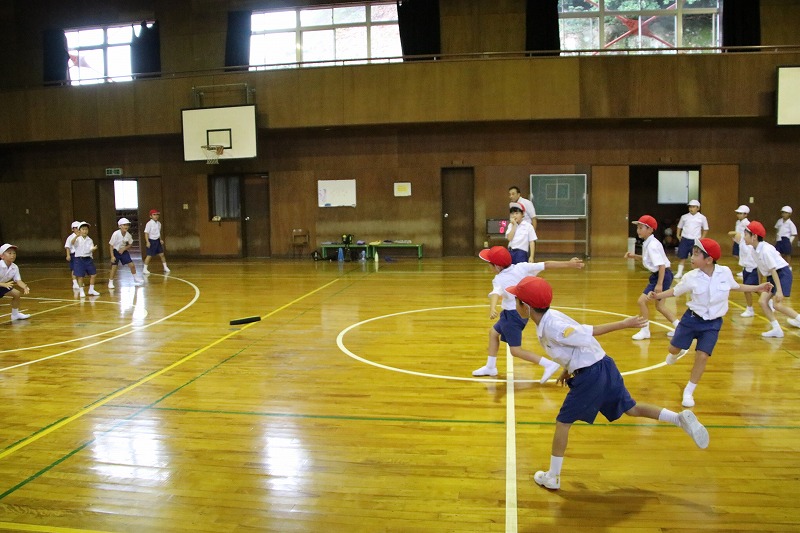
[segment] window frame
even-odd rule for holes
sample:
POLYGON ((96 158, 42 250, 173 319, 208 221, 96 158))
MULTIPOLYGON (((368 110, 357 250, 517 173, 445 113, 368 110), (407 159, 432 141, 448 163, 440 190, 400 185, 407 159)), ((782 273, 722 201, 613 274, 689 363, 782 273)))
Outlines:
POLYGON ((266 30, 251 30, 251 46, 250 67, 251 71, 304 67, 397 62, 402 62, 402 49, 400 45, 398 20, 373 20, 372 9, 379 6, 396 6, 396 2, 382 0, 377 1, 346 4, 307 6, 288 8, 253 11, 252 16, 261 16, 274 13, 294 11, 295 27, 266 30), (254 61, 252 50, 254 39, 266 35, 287 34, 294 33, 295 60, 282 63, 272 63, 265 59, 254 61), (336 31, 341 30, 366 28, 366 56, 358 58, 337 57, 336 44, 336 31), (333 22, 334 14, 332 11, 331 23, 321 24, 303 24, 303 13, 354 7, 365 7, 365 21, 349 22, 333 22), (304 59, 304 33, 333 31, 333 57, 317 58, 310 60, 304 59), (397 54, 389 56, 373 56, 373 28, 397 27, 397 54))
POLYGON ((237 221, 241 219, 242 213, 242 175, 220 174, 208 176, 208 198, 209 220, 224 221, 237 221), (224 191, 218 191, 217 184, 222 182, 224 191))
MULTIPOLYGON (((67 72, 67 80, 70 85, 76 86, 133 81, 135 76, 131 69, 131 73, 113 76, 109 74, 109 50, 128 47, 129 54, 135 38, 139 35, 142 24, 149 28, 156 24, 155 19, 135 22, 110 24, 99 26, 90 26, 64 29, 64 33, 67 44, 67 52, 69 56, 67 72), (82 52, 92 51, 101 50, 103 57, 103 71, 101 76, 73 79, 73 68, 81 69, 79 58, 82 52), (71 33, 87 32, 100 29, 103 33, 103 43, 82 46, 70 47, 69 42, 71 33), (109 30, 131 27, 131 38, 129 42, 113 43, 109 45, 109 30), (73 51, 77 60, 73 60, 73 51)), ((98 72, 93 67, 93 72, 98 72)))

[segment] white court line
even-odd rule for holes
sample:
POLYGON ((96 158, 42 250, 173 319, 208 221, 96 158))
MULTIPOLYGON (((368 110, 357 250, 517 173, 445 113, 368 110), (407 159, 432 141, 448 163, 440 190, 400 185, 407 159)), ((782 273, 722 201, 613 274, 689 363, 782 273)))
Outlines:
MULTIPOLYGON (((38 359, 3 368, 0 368, 0 373, 17 368, 41 362, 82 350, 94 347, 117 339, 142 330, 152 327, 181 313, 193 305, 199 299, 200 293, 199 288, 194 284, 181 278, 170 276, 170 279, 183 282, 194 288, 195 294, 191 301, 176 311, 144 326, 135 326, 132 321, 130 324, 110 330, 101 334, 106 334, 120 329, 131 328, 126 332, 89 344, 38 359)), ((86 338, 94 337, 98 335, 94 335, 86 338)))
POLYGON ((518 529, 517 479, 515 402, 514 391, 514 382, 513 357, 507 344, 506 346, 507 368, 506 388, 507 398, 506 441, 506 533, 516 533, 518 529))

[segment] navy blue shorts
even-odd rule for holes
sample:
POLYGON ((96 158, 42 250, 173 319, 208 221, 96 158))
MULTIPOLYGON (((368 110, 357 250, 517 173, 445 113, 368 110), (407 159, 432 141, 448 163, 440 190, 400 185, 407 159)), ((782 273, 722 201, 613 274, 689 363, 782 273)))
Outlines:
MULTIPOLYGON (((778 277, 781 283, 782 293, 784 297, 790 297, 793 279, 793 276, 789 266, 787 266, 777 270, 778 277)), ((772 294, 776 294, 777 289, 772 276, 768 276, 767 281, 773 284, 772 294)))
POLYGON ((696 314, 691 310, 687 310, 681 318, 671 341, 671 345, 682 350, 688 350, 694 340, 697 339, 697 344, 695 349, 707 353, 710 357, 717 342, 719 334, 723 322, 722 317, 710 320, 705 320, 696 314))
POLYGON ((165 252, 164 251, 160 239, 148 239, 150 245, 147 249, 146 256, 154 256, 165 252))
POLYGON ((522 346, 522 332, 529 319, 522 318, 516 310, 503 310, 498 321, 494 324, 494 328, 500 335, 500 339, 512 347, 522 346))
POLYGON ((511 256, 512 260, 512 264, 516 264, 528 261, 529 255, 529 251, 521 249, 509 249, 511 256))
POLYGON ((76 277, 83 277, 88 274, 89 275, 96 275, 96 268, 92 258, 90 257, 76 257, 74 263, 74 269, 73 271, 76 277))
POLYGON ((610 422, 614 421, 636 405, 625 386, 624 381, 613 359, 606 355, 598 362, 590 366, 578 370, 566 381, 570 389, 556 418, 558 422, 571 424, 579 420, 592 424, 598 413, 602 413, 605 418, 610 422))
POLYGON ((128 251, 126 251, 120 254, 117 250, 113 250, 114 258, 111 262, 112 265, 117 265, 121 263, 123 265, 127 265, 133 261, 128 251))
POLYGON ((678 259, 685 259, 689 257, 692 253, 694 245, 695 240, 682 237, 679 244, 677 255, 678 259))
POLYGON ((2 287, 0 287, 0 298, 1 298, 7 293, 11 291, 13 289, 2 287))
POLYGON ((792 251, 792 244, 789 237, 783 237, 777 241, 775 247, 780 254, 785 255, 791 255, 792 251))
POLYGON ((732 256, 737 257, 740 255, 739 246, 740 245, 736 242, 733 243, 732 252, 732 256))
POLYGON ((759 269, 755 268, 751 271, 746 270, 748 269, 743 269, 743 284, 748 285, 755 285, 753 286, 759 285, 759 277, 758 270, 759 269))
MULTIPOLYGON (((668 290, 671 286, 674 277, 670 268, 665 269, 662 291, 668 290)), ((648 294, 655 289, 658 279, 658 273, 651 273, 649 278, 649 282, 645 289, 644 288, 643 294, 648 294)))

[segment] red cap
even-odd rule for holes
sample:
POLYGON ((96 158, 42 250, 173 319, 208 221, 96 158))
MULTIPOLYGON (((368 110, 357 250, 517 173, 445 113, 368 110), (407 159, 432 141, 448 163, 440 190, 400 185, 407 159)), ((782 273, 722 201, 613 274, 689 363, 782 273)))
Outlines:
POLYGON ((523 302, 534 308, 543 309, 549 308, 553 297, 552 288, 548 282, 541 278, 529 276, 524 278, 515 286, 507 288, 506 291, 515 296, 523 302))
POLYGON ((658 225, 656 221, 652 216, 648 215, 643 215, 636 221, 632 222, 632 224, 643 224, 653 229, 653 230, 657 229, 658 225))
POLYGON ((511 255, 507 248, 500 246, 495 246, 491 248, 482 250, 479 254, 480 258, 494 265, 505 268, 511 265, 512 261, 511 255))
POLYGON ((160 214, 160 211, 156 209, 151 209, 149 213, 150 215, 151 216, 155 214, 160 214))
POLYGON ((719 244, 715 240, 708 238, 703 238, 701 239, 695 239, 694 246, 696 246, 716 261, 720 260, 721 254, 721 249, 719 244))
POLYGON ((762 238, 766 238, 766 231, 762 223, 757 221, 753 221, 748 224, 746 229, 751 233, 758 236, 762 238))
POLYGON ((515 202, 510 202, 509 204, 509 208, 512 209, 516 208, 520 210, 523 213, 525 213, 525 209, 523 205, 521 203, 515 202))

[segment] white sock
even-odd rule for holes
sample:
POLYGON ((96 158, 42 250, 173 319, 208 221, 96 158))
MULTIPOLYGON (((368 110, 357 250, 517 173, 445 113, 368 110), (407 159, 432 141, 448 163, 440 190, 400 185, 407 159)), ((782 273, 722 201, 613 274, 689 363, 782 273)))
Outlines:
POLYGON ((747 312, 753 312, 754 310, 752 306, 747 306, 746 309, 747 312))
POLYGON ((697 384, 690 381, 689 381, 686 386, 683 392, 684 397, 685 396, 692 396, 697 386, 697 384))
POLYGON ((93 291, 94 289, 94 284, 90 284, 89 289, 89 291, 93 291))
POLYGON ((16 309, 12 308, 12 316, 20 313, 19 309, 16 309))
POLYGON ((771 322, 772 328, 774 330, 779 330, 781 329, 779 321, 776 319, 771 322))
POLYGON ((683 272, 684 268, 684 265, 682 264, 678 266, 677 274, 679 275, 683 272))
POLYGON ((163 268, 167 269, 165 268, 167 268, 167 263, 165 262, 162 263, 163 268))
POLYGON ((563 462, 564 457, 557 457, 551 455, 549 473, 556 476, 559 476, 562 468, 563 462))
POLYGON ((678 320, 680 319, 675 319, 672 324, 674 326, 677 328, 677 325, 678 327, 680 321, 678 320))
POLYGON ((677 426, 679 425, 679 416, 676 412, 663 408, 659 414, 658 420, 671 423, 677 426))
POLYGON ((489 368, 496 368, 496 363, 497 357, 495 356, 488 356, 486 366, 489 368))

